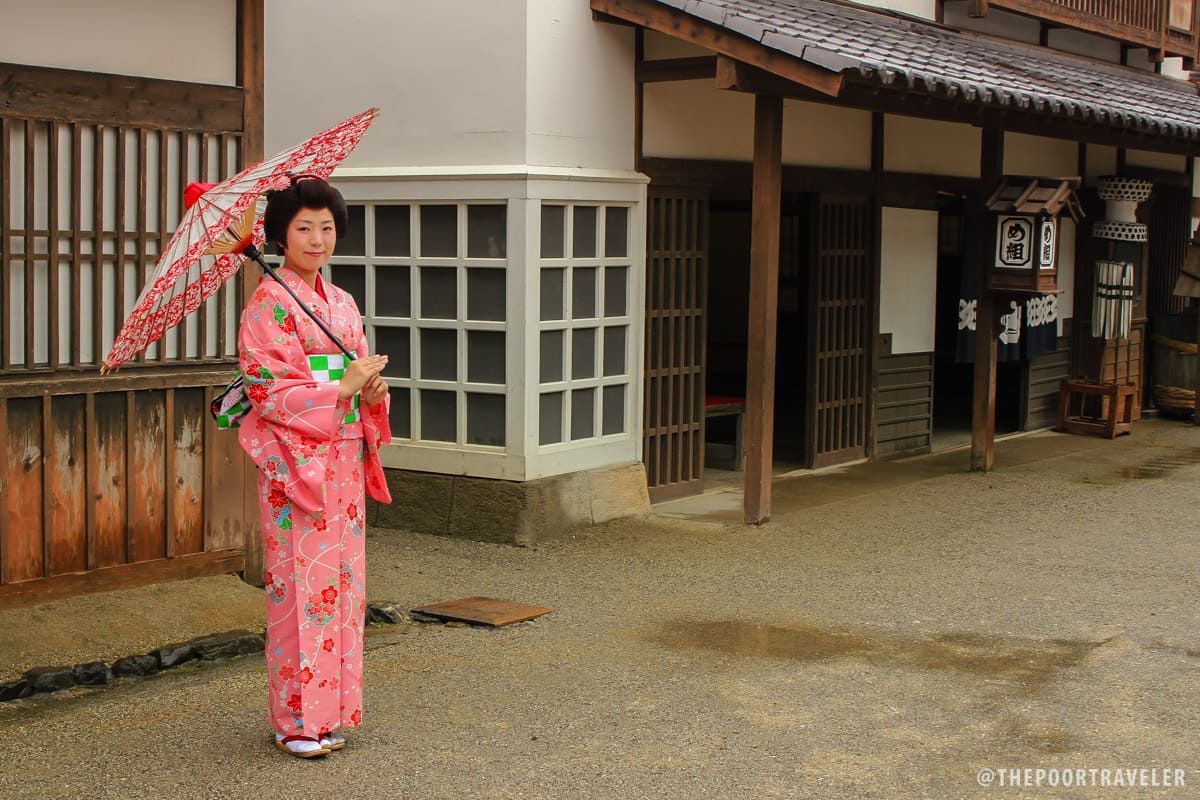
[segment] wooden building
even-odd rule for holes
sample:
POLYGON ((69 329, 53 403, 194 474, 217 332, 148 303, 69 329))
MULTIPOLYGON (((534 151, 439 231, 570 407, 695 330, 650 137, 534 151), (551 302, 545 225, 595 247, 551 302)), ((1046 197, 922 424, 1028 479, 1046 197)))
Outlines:
POLYGON ((4 3, 0 33, 0 606, 46 601, 58 596, 254 568, 258 547, 252 472, 234 437, 216 432, 207 410, 213 387, 227 382, 236 369, 236 327, 242 283, 229 285, 192 320, 116 374, 100 376, 99 365, 181 213, 183 185, 192 180, 217 180, 262 155, 263 0, 204 0, 147 14, 143 3, 115 0, 100 10, 86 2, 4 3))
POLYGON ((1185 310, 1171 292, 1187 244, 1200 132, 1200 95, 1186 79, 1197 55, 1197 9, 1191 0, 887 0, 888 7, 820 0, 442 0, 436 3, 359 2, 334 11, 315 0, 204 0, 146 21, 136 0, 114 0, 101 16, 80 0, 7 4, 0 54, 0 603, 187 575, 256 568, 252 472, 232 436, 217 436, 204 412, 213 388, 229 378, 243 281, 116 376, 99 377, 97 365, 180 212, 179 188, 190 179, 214 179, 372 105, 384 110, 370 134, 333 177, 351 204, 351 228, 328 272, 358 299, 373 348, 388 353, 394 439, 384 453, 397 502, 374 522, 524 543, 703 489, 707 452, 723 439, 744 471, 747 522, 769 518, 771 471, 892 457, 970 442, 974 467, 991 469, 994 432, 1050 425, 1061 379, 1080 375, 1134 382, 1143 392, 1149 321, 1185 310), (983 296, 990 220, 982 205, 1004 175, 1079 179, 1085 219, 1058 221, 1056 296, 983 296), (1140 253, 1130 334, 1120 339, 1090 336, 1095 261, 1107 252, 1090 231, 1104 208, 1094 189, 1105 174, 1149 178, 1155 191, 1139 213, 1151 233, 1140 253), (1006 362, 997 355, 1032 317, 1051 335, 1049 349, 1006 362), (326 58, 313 67, 313 20, 326 58))
MULTIPOLYGON (((1178 307, 1170 292, 1188 236, 1200 99, 1185 78, 1196 57, 1196 9, 1188 2, 1117 4, 908 0, 883 8, 821 0, 513 0, 481 6, 454 0, 392 12, 368 8, 327 24, 327 46, 365 61, 354 81, 328 76, 336 117, 373 104, 385 109, 375 129, 334 177, 351 202, 357 228, 330 271, 357 294, 376 348, 390 353, 394 441, 385 454, 400 501, 391 521, 424 529, 525 541, 639 506, 621 483, 614 504, 607 476, 632 465, 653 501, 701 491, 709 439, 736 441, 729 413, 742 412, 748 522, 769 517, 769 475, 777 466, 814 467, 972 443, 975 467, 991 468, 993 432, 1051 425, 1061 380, 1071 375, 1113 376, 1141 384, 1146 326, 1155 306, 1178 307), (1003 329, 1019 315, 1053 329, 1049 349, 995 365, 996 340, 978 336, 977 368, 955 357, 963 276, 982 265, 982 202, 1005 174, 1081 179, 1080 199, 1090 217, 1058 228, 1058 295, 979 301, 970 325, 1003 329), (1104 341, 1077 334, 1090 324, 1099 175, 1149 177, 1156 193, 1143 210, 1152 230, 1129 339, 1104 341), (456 57, 426 81, 411 81, 418 66, 449 52, 456 57), (549 505, 559 509, 539 522, 526 519, 549 505)), ((302 63, 299 16, 267 22, 268 150, 321 123, 286 76, 302 63)))

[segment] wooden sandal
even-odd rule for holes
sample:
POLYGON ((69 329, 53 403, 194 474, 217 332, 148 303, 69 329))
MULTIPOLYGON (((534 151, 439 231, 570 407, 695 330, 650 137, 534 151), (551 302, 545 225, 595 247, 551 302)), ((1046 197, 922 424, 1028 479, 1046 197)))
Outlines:
POLYGON ((302 735, 294 735, 284 736, 276 733, 275 740, 276 747, 288 754, 300 758, 311 758, 324 756, 329 754, 331 750, 323 745, 319 739, 315 737, 302 735), (307 743, 317 746, 307 748, 295 749, 289 745, 293 743, 307 743))
POLYGON ((346 740, 342 737, 330 731, 321 734, 319 740, 321 746, 331 751, 340 750, 346 746, 346 740))

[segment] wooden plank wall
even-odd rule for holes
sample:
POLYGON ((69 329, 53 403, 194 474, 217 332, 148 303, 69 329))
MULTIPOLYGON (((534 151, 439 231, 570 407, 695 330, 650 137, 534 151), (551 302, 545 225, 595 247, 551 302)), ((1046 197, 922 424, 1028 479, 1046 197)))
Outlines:
POLYGON ((932 352, 920 353, 890 354, 890 335, 879 336, 879 369, 877 377, 876 440, 876 458, 884 459, 930 452, 932 448, 932 429, 934 374, 934 356, 932 352))
POLYGON ((73 385, 56 394, 20 397, 11 385, 0 386, 0 417, 4 439, 0 451, 0 482, 4 493, 0 531, 0 607, 38 602, 92 588, 118 588, 155 579, 225 573, 243 569, 242 545, 248 531, 240 508, 222 500, 254 477, 234 434, 217 430, 207 411, 213 374, 207 371, 173 377, 166 388, 75 392, 73 385))
POLYGON ((0 607, 25 605, 83 592, 242 570, 246 565, 245 542, 257 540, 257 509, 245 501, 255 476, 233 433, 217 431, 207 411, 215 387, 225 385, 236 370, 235 324, 243 293, 242 280, 234 279, 188 323, 171 332, 120 373, 100 376, 97 369, 183 210, 182 189, 187 182, 220 180, 261 149, 261 69, 261 0, 239 0, 240 74, 258 82, 232 88, 0 63, 0 83, 5 92, 0 111, 0 607))
POLYGON ((1030 360, 1026 373, 1026 384, 1022 399, 1022 429, 1026 431, 1052 427, 1055 423, 1061 381, 1070 377, 1070 356, 1071 352, 1070 337, 1064 336, 1058 339, 1056 351, 1030 360))

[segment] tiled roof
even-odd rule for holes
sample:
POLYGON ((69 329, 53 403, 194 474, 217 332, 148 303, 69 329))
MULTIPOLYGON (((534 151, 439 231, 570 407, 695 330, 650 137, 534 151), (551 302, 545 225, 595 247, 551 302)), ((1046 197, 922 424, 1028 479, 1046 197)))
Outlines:
POLYGON ((969 103, 1047 113, 1118 128, 1132 128, 1159 135, 1200 140, 1200 95, 1192 84, 1145 71, 1112 65, 1043 48, 974 34, 893 12, 826 0, 656 0, 660 5, 672 7, 804 61, 837 72, 857 73, 866 81, 912 89, 969 103))

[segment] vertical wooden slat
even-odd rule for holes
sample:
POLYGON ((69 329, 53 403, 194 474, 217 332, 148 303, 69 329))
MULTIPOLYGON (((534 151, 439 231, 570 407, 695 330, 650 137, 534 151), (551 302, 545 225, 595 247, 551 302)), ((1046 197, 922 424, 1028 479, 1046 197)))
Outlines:
MULTIPOLYGON (((82 125, 74 122, 72 130, 71 223, 71 259, 70 272, 71 276, 70 305, 72 316, 70 331, 70 363, 77 366, 82 364, 82 327, 83 315, 81 281, 83 224, 82 215, 82 125)), ((91 301, 94 314, 100 314, 100 303, 93 297, 91 301)), ((92 347, 99 348, 98 342, 92 347)))
POLYGON ((50 531, 51 505, 54 493, 51 489, 53 484, 50 460, 53 433, 52 428, 52 399, 50 394, 42 395, 41 426, 41 454, 42 470, 41 493, 42 511, 40 528, 43 554, 42 559, 42 576, 47 577, 53 574, 53 556, 52 539, 50 531))
MULTIPOLYGON (((148 227, 149 212, 148 205, 149 160, 148 149, 149 136, 147 129, 138 126, 136 130, 137 140, 136 228, 135 281, 134 302, 144 287, 149 266, 147 254, 149 236, 148 227)), ((166 337, 159 338, 155 361, 160 364, 166 361, 166 337)))
POLYGON ((59 294, 60 290, 58 242, 59 238, 58 198, 59 145, 60 123, 51 121, 48 125, 47 136, 47 227, 48 231, 47 248, 48 299, 47 306, 48 332, 48 365, 53 369, 59 367, 60 353, 59 294))
POLYGON ((129 448, 128 429, 137 423, 128 411, 127 395, 115 391, 97 395, 93 398, 95 434, 91 441, 96 469, 96 484, 98 492, 94 500, 96 528, 96 567, 104 567, 127 563, 128 484, 130 479, 127 457, 129 448))
POLYGON ((25 334, 24 351, 24 367, 29 370, 35 366, 35 316, 36 312, 35 287, 36 283, 35 272, 36 249, 34 239, 36 204, 35 206, 36 187, 33 177, 36 173, 35 130, 35 120, 25 119, 25 219, 23 253, 23 288, 25 307, 24 330, 25 334))
POLYGON ((190 387, 176 392, 173 415, 174 421, 170 439, 174 444, 170 455, 175 464, 167 485, 168 497, 174 497, 173 513, 168 523, 173 529, 173 535, 168 534, 168 546, 175 557, 203 552, 204 534, 205 461, 205 420, 211 418, 205 402, 210 390, 202 387, 190 387))
MULTIPOLYGON (((0 398, 0 585, 6 584, 10 581, 9 574, 9 534, 8 493, 11 465, 8 456, 8 402, 6 398, 0 398)), ((0 155, 0 159, 6 158, 8 150, 4 150, 0 155)))
POLYGON ((670 434, 679 420, 675 410, 676 381, 678 373, 675 367, 674 347, 676 319, 675 310, 675 272, 679 248, 678 215, 679 199, 670 197, 667 201, 666 253, 664 260, 663 309, 665 314, 663 337, 663 362, 666 382, 665 399, 667 434, 666 462, 665 471, 668 483, 678 482, 677 437, 670 434))
POLYGON ((44 427, 48 434, 44 451, 44 478, 46 501, 44 521, 47 558, 46 575, 58 575, 82 571, 87 568, 86 513, 84 507, 92 505, 86 500, 86 483, 85 468, 87 453, 84 430, 86 400, 79 393, 44 398, 44 419, 49 419, 44 427))
MULTIPOLYGON (((125 303, 127 261, 125 253, 126 241, 126 189, 127 171, 126 136, 125 128, 114 125, 115 143, 115 162, 116 182, 114 203, 115 227, 114 291, 115 305, 114 314, 115 330, 119 330, 127 314, 125 303)), ((144 356, 140 353, 136 360, 144 360, 144 356)))
POLYGON ((0 117, 0 370, 7 371, 11 368, 10 356, 12 331, 11 326, 14 309, 10 308, 12 300, 11 289, 11 223, 12 219, 11 202, 12 193, 11 184, 11 131, 10 120, 6 117, 0 117))
POLYGON ((3 510, 7 519, 7 581, 15 582, 43 577, 44 550, 43 543, 43 488, 44 460, 41 398, 22 398, 7 401, 6 450, 1 455, 6 461, 6 505, 3 510))
POLYGON ((176 484, 178 449, 178 441, 175 435, 175 389, 169 388, 165 391, 163 434, 163 458, 165 469, 164 489, 165 521, 165 544, 164 553, 166 558, 174 558, 176 554, 176 484))
POLYGON ((85 552, 86 570, 96 569, 98 565, 97 552, 97 506, 102 494, 98 489, 99 459, 100 448, 96 420, 95 395, 92 391, 85 394, 84 427, 84 467, 85 552))
POLYGON ((104 146, 105 125, 96 125, 94 135, 93 215, 93 228, 94 274, 93 289, 96 302, 93 319, 94 363, 100 363, 106 355, 104 344, 104 318, 103 309, 105 293, 104 265, 105 261, 104 251, 105 237, 104 203, 106 174, 105 169, 104 146))
POLYGON ((133 563, 136 559, 135 554, 137 549, 135 515, 136 496, 135 492, 138 481, 135 480, 137 465, 135 450, 136 444, 137 419, 135 405, 135 393, 128 390, 125 394, 126 411, 124 468, 125 510, 124 516, 125 530, 124 563, 133 563))
MULTIPOLYGON (((169 183, 168 155, 168 131, 160 129, 158 133, 159 151, 158 162, 157 235, 157 245, 154 259, 149 263, 154 266, 165 251, 168 238, 167 197, 172 188, 169 183)), ((185 360, 187 349, 187 327, 186 319, 178 326, 177 355, 178 360, 185 360)), ((164 336, 162 352, 160 354, 163 360, 167 360, 166 340, 164 336)))

